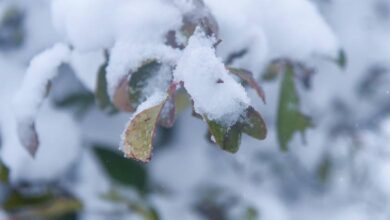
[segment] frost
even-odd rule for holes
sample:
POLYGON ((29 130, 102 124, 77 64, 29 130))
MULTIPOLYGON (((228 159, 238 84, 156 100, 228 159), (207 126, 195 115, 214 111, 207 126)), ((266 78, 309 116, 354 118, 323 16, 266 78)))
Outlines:
POLYGON ((179 60, 176 68, 174 72, 174 77, 175 81, 180 81, 184 82, 184 86, 193 99, 196 112, 204 115, 211 120, 217 120, 229 124, 233 124, 248 106, 250 101, 246 93, 244 88, 231 77, 221 60, 216 57, 213 45, 215 39, 207 37, 198 29, 190 39, 188 45, 185 49, 182 56, 179 60))

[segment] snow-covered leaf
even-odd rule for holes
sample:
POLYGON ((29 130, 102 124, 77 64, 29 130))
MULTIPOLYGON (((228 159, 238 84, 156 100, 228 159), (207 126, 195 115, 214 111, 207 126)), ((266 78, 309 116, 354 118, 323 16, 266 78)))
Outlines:
POLYGON ((265 139, 267 134, 267 130, 266 125, 263 119, 260 114, 254 108, 250 106, 240 120, 235 123, 234 125, 230 126, 214 120, 208 120, 205 116, 204 118, 208 125, 209 130, 215 142, 224 150, 235 154, 238 150, 240 145, 242 133, 243 132, 254 138, 261 140, 265 139))
POLYGON ((125 143, 124 149, 126 157, 131 158, 145 162, 149 162, 151 158, 152 150, 152 140, 155 133, 156 126, 159 116, 164 104, 163 102, 158 104, 137 114, 125 131, 125 138, 124 145, 125 143))
POLYGON ((266 103, 266 98, 265 93, 261 86, 258 83, 255 78, 254 78, 252 73, 244 69, 230 68, 228 68, 229 72, 237 76, 238 77, 254 89, 256 89, 255 90, 264 103, 266 103))
POLYGON ((17 93, 14 99, 14 107, 16 119, 18 127, 17 129, 19 138, 21 143, 28 151, 34 157, 39 144, 39 139, 35 127, 35 118, 40 107, 44 99, 47 95, 50 87, 50 81, 56 76, 58 67, 62 64, 68 62, 70 57, 70 50, 68 46, 60 43, 58 43, 51 48, 44 51, 32 59, 22 83, 20 90, 17 93))
POLYGON ((292 64, 286 64, 283 78, 281 86, 278 111, 277 122, 278 139, 280 146, 282 150, 288 150, 288 143, 293 137, 296 132, 301 132, 302 135, 304 135, 305 130, 313 125, 310 118, 301 113, 300 108, 300 102, 299 97, 297 93, 296 88, 294 77, 294 69, 292 64))
POLYGON ((238 123, 230 127, 227 126, 216 121, 206 119, 208 126, 210 132, 216 143, 224 150, 228 152, 235 153, 239 150, 239 148, 241 141, 241 136, 242 134, 239 127, 238 123))
POLYGON ((228 71, 220 59, 216 56, 214 46, 215 38, 209 37, 200 29, 197 29, 193 36, 190 38, 189 42, 182 55, 173 74, 175 82, 181 82, 193 101, 193 104, 195 112, 206 117, 210 120, 222 121, 227 125, 234 124, 249 105, 250 100, 244 88, 234 78, 228 71))
POLYGON ((161 86, 161 90, 166 90, 171 80, 170 73, 166 68, 169 68, 156 61, 150 61, 142 65, 138 70, 131 74, 130 79, 128 85, 129 89, 128 90, 128 98, 132 109, 136 109, 141 103, 145 101, 148 96, 161 86))
POLYGON ((161 92, 157 92, 151 96, 144 102, 138 106, 137 110, 130 121, 122 136, 122 140, 123 150, 126 157, 135 159, 144 162, 149 162, 151 158, 152 150, 152 144, 158 122, 162 111, 164 106, 168 99, 172 97, 176 90, 176 85, 172 84, 169 89, 167 93, 162 94, 161 92))

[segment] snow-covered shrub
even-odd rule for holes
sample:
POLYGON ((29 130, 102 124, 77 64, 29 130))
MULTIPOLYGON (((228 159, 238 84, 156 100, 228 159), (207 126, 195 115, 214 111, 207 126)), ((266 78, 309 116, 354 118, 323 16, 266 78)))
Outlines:
POLYGON ((370 1, 248 0, 233 1, 213 0, 2 0, 0 4, 0 82, 5 82, 0 88, 1 161, 0 166, 0 219, 4 209, 11 218, 48 218, 76 212, 84 219, 110 218, 175 219, 363 219, 386 219, 389 215, 386 207, 389 196, 386 184, 387 150, 383 148, 388 139, 387 122, 382 120, 389 110, 383 101, 388 93, 387 64, 390 49, 385 42, 389 35, 388 2, 381 0, 370 1), (234 155, 213 150, 215 145, 234 155), (300 132, 303 142, 296 138, 300 132))

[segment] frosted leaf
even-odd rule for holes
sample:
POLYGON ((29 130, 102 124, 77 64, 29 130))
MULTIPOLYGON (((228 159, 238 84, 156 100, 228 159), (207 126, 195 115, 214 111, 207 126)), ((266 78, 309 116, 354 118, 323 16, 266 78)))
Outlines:
POLYGON ((134 114, 122 135, 122 144, 125 155, 127 157, 142 161, 143 162, 149 162, 151 157, 152 147, 152 142, 155 132, 156 127, 159 117, 160 113, 162 109, 167 96, 161 93, 155 93, 139 106, 137 110, 134 114))
POLYGON ((35 131, 34 120, 40 106, 48 91, 48 86, 52 78, 56 75, 58 67, 63 63, 69 61, 70 55, 70 50, 66 45, 58 43, 51 48, 34 57, 30 63, 20 89, 14 98, 14 102, 13 103, 15 112, 15 116, 18 122, 18 130, 20 139, 22 143, 29 151, 31 155, 34 155, 38 147, 39 142, 35 131))
POLYGON ((225 67, 222 61, 216 57, 213 45, 216 39, 207 37, 199 28, 190 39, 188 45, 185 49, 182 56, 179 60, 176 68, 174 72, 174 80, 179 82, 182 81, 186 90, 187 90, 194 102, 194 108, 197 113, 204 115, 210 120, 217 120, 226 124, 232 124, 239 118, 242 113, 248 106, 250 101, 244 89, 239 83, 234 80, 225 67))
POLYGON ((172 48, 163 44, 135 44, 130 42, 122 41, 118 41, 115 45, 111 51, 110 55, 109 64, 107 68, 107 74, 108 90, 111 98, 113 97, 117 87, 123 78, 128 75, 137 70, 145 61, 155 60, 162 63, 171 64, 175 64, 180 54, 180 51, 172 48))

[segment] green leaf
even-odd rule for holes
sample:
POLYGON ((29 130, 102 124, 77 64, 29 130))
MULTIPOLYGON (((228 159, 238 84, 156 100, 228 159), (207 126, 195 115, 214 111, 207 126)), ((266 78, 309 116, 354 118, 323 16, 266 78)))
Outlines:
POLYGON ((338 57, 336 61, 339 67, 343 69, 345 69, 347 65, 347 56, 344 50, 340 50, 338 56, 338 57))
POLYGON ((245 216, 245 220, 256 220, 260 218, 258 211, 253 207, 248 207, 246 210, 245 216))
POLYGON ((131 198, 125 196, 120 192, 113 190, 112 190, 102 196, 102 198, 111 202, 116 203, 123 204, 127 206, 132 212, 132 213, 137 214, 143 218, 145 220, 158 220, 160 219, 159 215, 157 211, 154 207, 149 205, 147 201, 143 201, 143 200, 138 201, 137 199, 131 198))
POLYGON ((149 162, 151 158, 152 150, 152 142, 159 117, 161 111, 165 102, 165 101, 161 103, 143 111, 136 115, 132 120, 130 124, 125 131, 124 150, 126 157, 135 159, 144 162, 149 162))
POLYGON ((265 139, 267 135, 267 128, 265 123, 259 112, 256 111, 253 107, 249 107, 246 111, 246 114, 243 121, 239 123, 241 124, 241 127, 243 132, 249 135, 254 138, 261 140, 265 139))
POLYGON ((191 99, 189 95, 185 89, 183 88, 181 88, 177 90, 174 97, 175 98, 176 116, 176 117, 183 112, 188 108, 191 106, 191 99))
POLYGON ((115 181, 119 183, 124 185, 133 187, 137 189, 141 192, 146 192, 148 183, 148 176, 145 167, 134 161, 126 159, 121 155, 115 152, 104 147, 98 145, 93 148, 94 152, 101 163, 104 169, 109 176, 115 181))
POLYGON ((224 150, 231 153, 236 153, 239 149, 239 148, 241 141, 241 132, 238 123, 230 127, 223 125, 217 121, 211 120, 206 119, 206 120, 208 124, 209 130, 214 138, 215 142, 224 150))
POLYGON ((317 168, 317 176, 321 183, 325 183, 328 179, 331 174, 332 168, 332 164, 333 166, 331 159, 329 155, 326 155, 322 160, 318 167, 317 168))
POLYGON ((232 68, 228 68, 228 71, 233 74, 240 78, 242 80, 254 89, 256 89, 255 90, 264 103, 266 103, 266 98, 264 90, 262 88, 257 82, 254 78, 252 73, 246 70, 242 69, 232 68))
POLYGON ((304 115, 300 111, 300 101, 296 89, 294 78, 294 70, 292 64, 285 64, 286 71, 284 74, 281 86, 278 111, 277 122, 278 139, 281 149, 285 151, 288 149, 288 143, 293 137, 294 133, 299 132, 303 135, 306 129, 312 126, 310 118, 304 115))
POLYGON ((9 179, 9 170, 7 166, 3 163, 2 162, 1 160, 0 163, 0 183, 8 183, 9 179))
POLYGON ((18 209, 20 209, 27 206, 37 206, 41 205, 46 204, 51 201, 54 197, 53 193, 49 192, 46 192, 42 194, 32 195, 26 195, 15 190, 12 190, 2 205, 3 209, 7 211, 14 211, 18 209))
POLYGON ((106 73, 106 68, 108 64, 107 60, 99 69, 98 74, 97 84, 95 93, 97 104, 100 108, 101 109, 110 114, 117 112, 117 109, 111 101, 108 94, 106 77, 107 71, 106 73))

